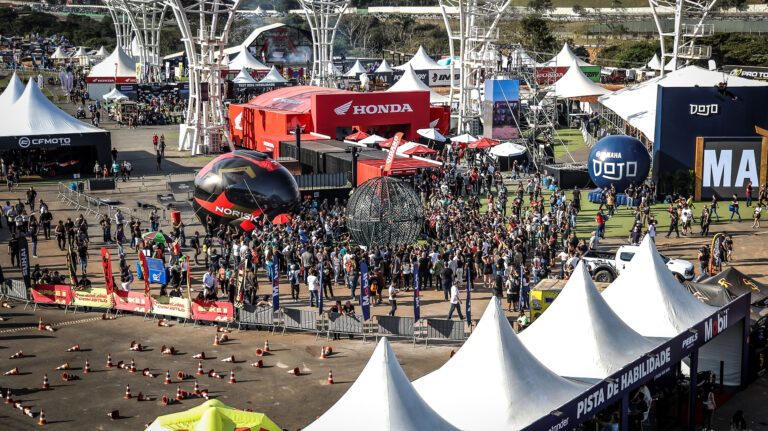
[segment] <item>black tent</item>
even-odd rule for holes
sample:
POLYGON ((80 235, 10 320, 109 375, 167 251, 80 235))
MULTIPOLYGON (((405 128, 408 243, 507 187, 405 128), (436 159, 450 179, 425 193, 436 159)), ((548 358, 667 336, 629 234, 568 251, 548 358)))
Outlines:
POLYGON ((732 297, 737 297, 747 292, 751 292, 751 301, 753 305, 760 306, 768 306, 768 287, 743 274, 737 268, 729 267, 718 274, 702 281, 701 284, 716 285, 728 290, 732 297))

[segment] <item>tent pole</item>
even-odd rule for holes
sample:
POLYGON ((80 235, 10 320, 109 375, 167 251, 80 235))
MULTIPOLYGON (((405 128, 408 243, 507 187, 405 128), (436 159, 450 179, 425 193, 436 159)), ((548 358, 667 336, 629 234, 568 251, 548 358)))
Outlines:
POLYGON ((688 425, 687 429, 690 431, 695 431, 696 427, 695 425, 696 413, 697 391, 697 387, 698 383, 697 379, 698 367, 698 350, 695 350, 690 356, 690 384, 688 404, 688 425))
POLYGON ((620 430, 629 430, 629 397, 630 391, 626 391, 622 396, 621 403, 621 419, 620 430))

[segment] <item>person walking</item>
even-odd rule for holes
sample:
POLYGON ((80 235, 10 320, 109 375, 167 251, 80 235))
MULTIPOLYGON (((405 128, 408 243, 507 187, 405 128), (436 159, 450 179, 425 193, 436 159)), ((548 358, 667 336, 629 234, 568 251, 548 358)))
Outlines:
POLYGON ((747 184, 745 189, 746 199, 746 205, 747 207, 751 207, 752 201, 752 197, 753 189, 751 179, 747 184))
POLYGON ((711 215, 710 210, 707 205, 704 205, 701 215, 700 219, 701 235, 702 236, 708 235, 709 231, 709 226, 711 222, 711 215))
POLYGON ((711 385, 707 390, 707 394, 703 403, 703 417, 702 421, 703 427, 703 431, 713 431, 712 424, 712 418, 714 411, 716 408, 716 403, 714 394, 712 390, 711 385))
POLYGON ((729 206, 729 209, 731 213, 729 221, 730 220, 731 222, 735 214, 738 216, 738 221, 741 222, 741 217, 739 211, 739 203, 738 198, 736 194, 733 194, 732 200, 729 206))
POLYGON ((317 275, 317 271, 313 268, 311 268, 307 277, 306 280, 310 297, 310 306, 314 307, 317 301, 319 300, 318 296, 319 280, 317 275))
POLYGON ((718 206, 717 196, 713 193, 710 207, 710 219, 712 214, 714 214, 716 221, 720 222, 719 221, 719 216, 717 212, 718 206))
POLYGON ((391 307, 388 316, 394 316, 397 309, 397 304, 396 297, 397 291, 395 281, 391 281, 388 291, 389 297, 388 295, 388 300, 391 307))
POLYGON ((602 210, 598 210, 598 211, 595 218, 596 224, 596 235, 600 238, 604 238, 605 232, 605 217, 602 212, 602 210))
POLYGON ((158 152, 157 150, 156 154, 157 170, 160 171, 161 171, 162 157, 162 155, 159 150, 158 152))
POLYGON ((752 228, 760 229, 760 218, 762 210, 763 210, 762 205, 759 201, 754 209, 753 216, 753 223, 752 228))
POLYGON ((451 296, 450 303, 451 303, 447 319, 450 320, 452 317, 454 310, 458 312, 458 316, 462 321, 464 318, 461 309, 461 301, 459 291, 457 285, 453 284, 451 287, 451 296))
POLYGON ((680 236, 678 225, 679 221, 679 216, 677 212, 674 208, 670 208, 670 223, 669 230, 665 238, 669 238, 673 231, 678 239, 680 236))

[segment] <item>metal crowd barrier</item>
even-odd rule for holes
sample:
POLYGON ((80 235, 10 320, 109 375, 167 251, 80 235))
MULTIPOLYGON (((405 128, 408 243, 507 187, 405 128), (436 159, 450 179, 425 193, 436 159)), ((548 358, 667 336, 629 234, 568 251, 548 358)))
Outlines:
POLYGON ((31 300, 30 293, 26 287, 23 281, 10 279, 6 280, 5 287, 3 294, 6 298, 17 300, 25 303, 25 311, 31 300))
POLYGON ((311 331, 315 332, 315 341, 318 337, 320 332, 320 326, 318 325, 317 312, 310 310, 304 310, 288 308, 284 308, 282 311, 282 323, 283 329, 282 334, 285 334, 286 329, 300 330, 305 331, 311 331))
MULTIPOLYGON (((147 227, 149 223, 148 218, 141 215, 137 209, 124 206, 107 204, 102 202, 98 199, 73 189, 66 183, 58 182, 58 198, 68 207, 78 210, 84 211, 84 217, 93 216, 93 219, 97 221, 105 216, 112 220, 114 215, 119 208, 127 220, 131 216, 140 221, 147 227)), ((164 212, 160 221, 161 225, 166 218, 164 212)))
POLYGON ((266 306, 257 307, 252 305, 244 305, 244 308, 238 309, 237 316, 238 331, 240 331, 243 325, 249 325, 264 326, 270 328, 271 332, 274 333, 275 328, 279 323, 279 313, 273 311, 272 307, 266 306))
POLYGON ((425 347, 428 347, 429 339, 438 340, 461 341, 465 340, 465 322, 462 320, 427 319, 426 319, 426 327, 427 331, 426 336, 426 342, 425 347))
POLYGON ((364 342, 366 339, 365 323, 360 315, 345 315, 337 313, 327 313, 327 329, 326 338, 329 339, 331 333, 345 334, 350 335, 361 335, 364 342))
POLYGON ((415 347, 417 331, 413 317, 387 316, 376 316, 377 322, 376 340, 380 336, 385 336, 408 337, 412 338, 414 347, 415 347))

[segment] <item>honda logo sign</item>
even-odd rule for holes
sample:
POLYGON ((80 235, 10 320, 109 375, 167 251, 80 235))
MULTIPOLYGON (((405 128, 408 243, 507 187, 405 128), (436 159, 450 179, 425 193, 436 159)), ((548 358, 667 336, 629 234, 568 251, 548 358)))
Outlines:
POLYGON ((342 116, 347 114, 352 107, 352 114, 356 115, 396 113, 414 112, 409 103, 397 104, 353 105, 352 106, 353 101, 350 101, 335 108, 334 112, 338 115, 342 116))

